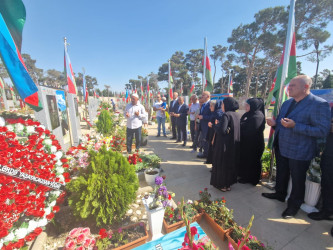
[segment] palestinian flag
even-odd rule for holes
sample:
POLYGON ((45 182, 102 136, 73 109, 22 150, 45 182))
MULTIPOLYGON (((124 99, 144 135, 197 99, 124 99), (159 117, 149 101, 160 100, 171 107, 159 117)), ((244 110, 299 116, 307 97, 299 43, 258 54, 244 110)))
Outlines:
POLYGON ((38 96, 38 89, 36 85, 33 81, 29 74, 19 51, 1 14, 0 15, 0 54, 1 58, 16 89, 23 101, 27 103, 30 107, 36 111, 42 110, 42 106, 38 96))
POLYGON ((77 94, 77 89, 74 75, 70 59, 68 54, 67 49, 66 43, 65 42, 64 59, 64 65, 66 77, 68 85, 68 92, 72 94, 77 94))
MULTIPOLYGON (((282 97, 281 104, 286 100, 287 100, 289 96, 288 91, 288 86, 291 79, 297 76, 296 53, 296 43, 295 34, 293 31, 293 36, 291 46, 289 58, 288 73, 284 83, 282 86, 284 89, 282 97)), ((282 74, 283 64, 285 53, 285 47, 280 61, 280 64, 277 70, 276 75, 273 82, 272 87, 269 93, 266 105, 270 105, 271 103, 272 98, 274 97, 276 101, 275 102, 274 108, 272 116, 273 119, 277 119, 276 118, 278 114, 279 97, 280 85, 281 87, 282 74)), ((271 127, 268 143, 268 148, 272 148, 273 141, 274 137, 274 129, 271 127)))
MULTIPOLYGON (((211 67, 210 63, 209 58, 210 57, 206 56, 206 62, 205 79, 206 81, 204 89, 206 91, 212 92, 213 90, 213 83, 211 71, 211 67)), ((204 64, 204 59, 203 61, 203 66, 204 64)))

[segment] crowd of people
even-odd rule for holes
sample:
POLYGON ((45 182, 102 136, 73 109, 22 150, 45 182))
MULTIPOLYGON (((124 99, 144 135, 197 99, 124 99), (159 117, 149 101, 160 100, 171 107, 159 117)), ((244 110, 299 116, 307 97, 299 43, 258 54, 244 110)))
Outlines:
MULTIPOLYGON (((168 106, 159 94, 154 107, 158 124, 158 130, 157 137, 161 136, 161 126, 164 137, 168 136, 165 131, 166 111, 170 114, 172 135, 171 139, 185 147, 188 142, 187 128, 189 115, 189 124, 192 146, 192 153, 197 153, 197 157, 205 159, 205 164, 212 164, 210 184, 223 192, 230 191, 233 184, 237 183, 249 183, 256 186, 259 182, 261 177, 261 158, 265 148, 264 133, 266 123, 275 128, 274 141, 273 145, 275 152, 277 169, 275 193, 262 193, 263 197, 285 202, 290 176, 292 180, 292 187, 286 208, 282 215, 283 219, 295 216, 304 200, 306 172, 309 168, 310 162, 318 153, 317 140, 327 136, 327 145, 322 156, 321 166, 322 170, 322 181, 323 207, 321 211, 316 213, 310 213, 309 217, 314 220, 333 219, 333 155, 332 122, 333 112, 326 101, 310 93, 312 81, 310 77, 304 75, 293 78, 289 85, 289 93, 290 99, 284 102, 280 109, 278 117, 266 119, 263 98, 249 98, 245 104, 245 113, 241 116, 239 111, 239 104, 235 98, 227 97, 221 102, 210 99, 210 92, 204 91, 201 96, 191 95, 189 106, 184 103, 184 97, 180 96, 175 92, 172 100, 168 106)), ((135 127, 140 125, 143 107, 136 103, 138 99, 137 95, 132 95, 132 103, 127 105, 125 114, 129 121, 134 121, 135 126, 128 124, 128 140, 138 133, 132 131, 135 127)))

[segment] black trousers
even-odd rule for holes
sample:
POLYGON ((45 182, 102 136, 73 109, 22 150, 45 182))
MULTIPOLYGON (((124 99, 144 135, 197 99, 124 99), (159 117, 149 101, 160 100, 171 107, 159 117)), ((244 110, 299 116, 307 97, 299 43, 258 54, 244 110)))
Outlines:
POLYGON ((321 182, 321 190, 323 201, 323 210, 331 214, 333 214, 333 133, 330 133, 328 137, 327 136, 326 145, 324 151, 321 158, 321 166, 322 173, 321 182))
POLYGON ((195 138, 195 121, 192 121, 191 119, 190 123, 190 127, 191 139, 194 144, 195 138))
POLYGON ((187 139, 187 137, 186 124, 177 124, 177 134, 178 132, 177 140, 180 141, 183 139, 183 140, 186 145, 187 139))
POLYGON ((172 136, 173 138, 177 138, 177 130, 176 117, 172 116, 171 115, 171 120, 172 132, 172 136))
POLYGON ((278 145, 276 145, 275 148, 276 162, 277 166, 276 185, 275 187, 276 193, 282 197, 286 197, 287 193, 288 183, 291 175, 292 181, 292 188, 290 196, 288 200, 288 207, 298 210, 304 201, 305 186, 306 172, 309 169, 310 161, 295 160, 289 158, 283 157, 280 153, 278 145))
POLYGON ((127 152, 130 153, 131 153, 132 147, 133 138, 135 135, 136 150, 139 150, 141 143, 141 131, 142 127, 138 127, 140 128, 134 129, 127 128, 126 132, 126 136, 127 152))

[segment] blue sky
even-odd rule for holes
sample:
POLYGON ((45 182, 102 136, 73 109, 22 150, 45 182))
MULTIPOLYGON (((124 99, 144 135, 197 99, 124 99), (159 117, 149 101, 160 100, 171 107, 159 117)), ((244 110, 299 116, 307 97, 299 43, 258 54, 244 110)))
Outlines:
MULTIPOLYGON (((280 5, 288 6, 290 0, 244 0, 232 1, 210 0, 206 1, 192 0, 171 0, 167 1, 155 0, 124 0, 120 1, 108 0, 23 0, 27 13, 27 18, 23 33, 22 53, 29 53, 32 58, 37 60, 37 66, 46 70, 51 69, 63 70, 63 39, 65 35, 70 45, 68 50, 75 73, 81 72, 84 66, 86 74, 96 77, 102 90, 105 84, 111 85, 111 90, 121 91, 130 78, 137 79, 138 75, 146 76, 151 72, 157 73, 160 66, 168 60, 175 51, 180 50, 186 53, 191 49, 203 48, 204 36, 208 38, 208 48, 210 54, 212 46, 219 44, 227 47, 227 39, 230 35, 232 30, 242 23, 246 24, 252 22, 254 14, 264 8, 280 5)), ((302 59, 303 72, 313 76, 315 72, 316 65, 302 59)), ((319 71, 325 68, 333 69, 332 64, 333 55, 321 62, 319 71)), ((218 71, 216 80, 222 75, 218 71)), ((333 25, 329 25, 330 30, 333 31, 333 25)), ((299 51, 302 55, 307 52, 299 51)), ((165 86, 162 82, 161 87, 165 86)))

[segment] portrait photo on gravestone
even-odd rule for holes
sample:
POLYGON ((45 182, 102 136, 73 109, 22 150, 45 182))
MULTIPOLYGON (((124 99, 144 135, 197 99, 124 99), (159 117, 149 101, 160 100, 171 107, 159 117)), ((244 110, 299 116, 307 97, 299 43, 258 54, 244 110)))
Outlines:
POLYGON ((58 112, 57 107, 56 96, 52 95, 46 95, 47 103, 48 105, 49 115, 51 123, 52 130, 53 130, 60 126, 60 124, 58 112))
POLYGON ((13 99, 10 89, 5 89, 5 92, 7 100, 13 100, 13 99))
POLYGON ((56 96, 58 107, 59 114, 62 131, 64 142, 64 144, 66 144, 70 142, 70 141, 69 120, 66 108, 65 94, 63 90, 56 90, 56 96))

